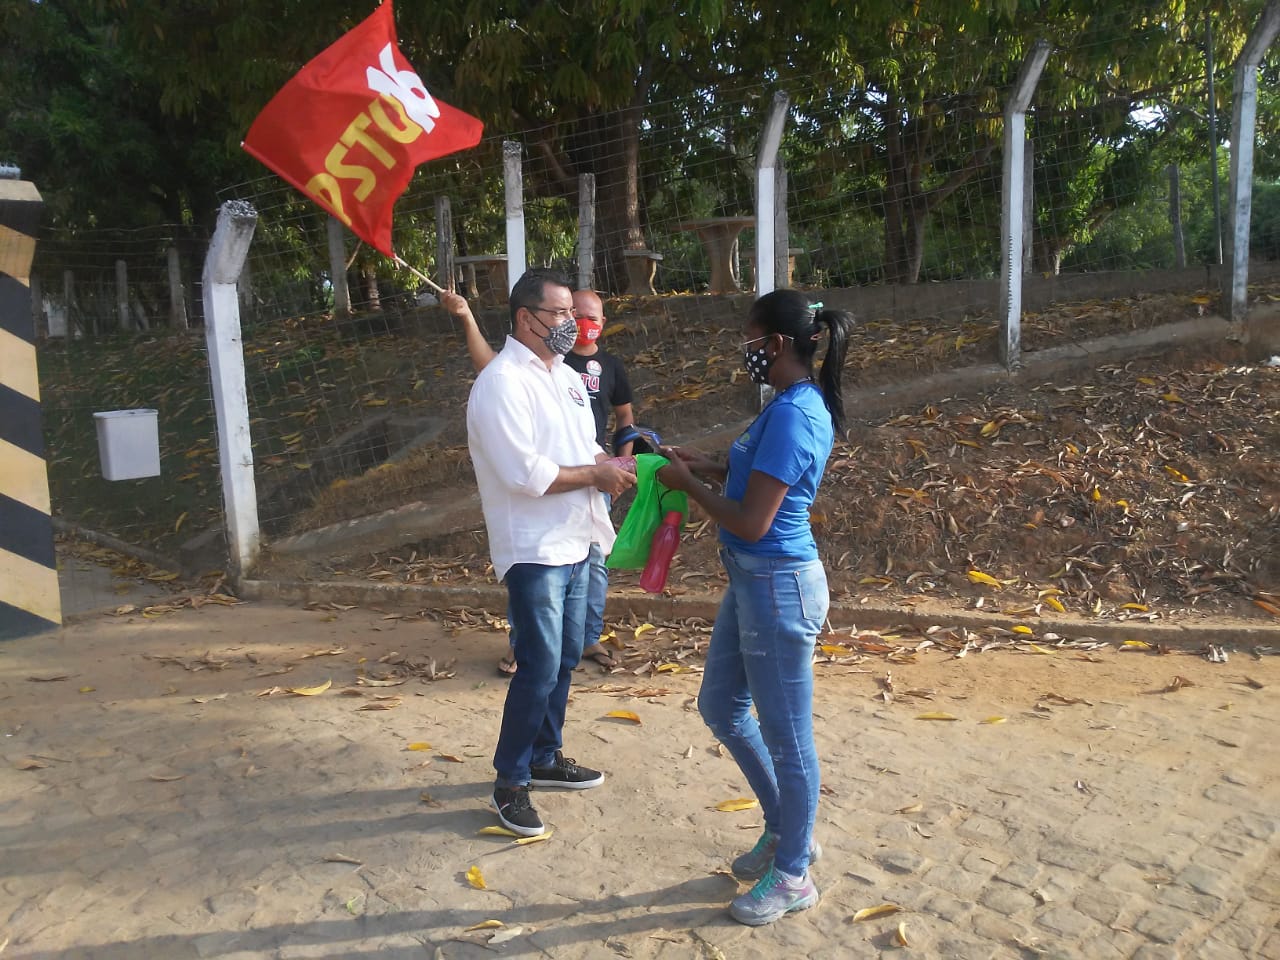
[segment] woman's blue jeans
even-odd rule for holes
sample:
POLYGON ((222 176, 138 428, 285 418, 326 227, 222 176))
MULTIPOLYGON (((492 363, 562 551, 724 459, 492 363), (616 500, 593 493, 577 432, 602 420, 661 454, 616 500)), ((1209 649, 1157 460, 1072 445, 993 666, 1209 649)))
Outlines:
POLYGON ((722 547, 721 556, 730 581, 713 628, 698 705, 707 726, 732 754, 762 806, 766 829, 778 836, 775 867, 797 877, 806 873, 820 786, 819 763, 813 737, 813 657, 815 641, 828 613, 829 594, 825 572, 820 562, 754 556, 722 547))
POLYGON ((588 581, 588 557, 579 562, 559 567, 524 562, 513 565, 503 578, 508 590, 508 613, 517 668, 508 688, 494 761, 498 787, 511 787, 529 784, 532 766, 550 766, 561 745, 571 675, 582 656, 588 581))

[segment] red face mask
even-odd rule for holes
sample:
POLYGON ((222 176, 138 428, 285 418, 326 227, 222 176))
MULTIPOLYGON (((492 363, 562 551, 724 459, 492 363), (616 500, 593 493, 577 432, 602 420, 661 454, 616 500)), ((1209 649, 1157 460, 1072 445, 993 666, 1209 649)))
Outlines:
POLYGON ((602 330, 602 322, 578 317, 577 322, 578 335, 575 346, 585 347, 594 343, 599 337, 602 330))

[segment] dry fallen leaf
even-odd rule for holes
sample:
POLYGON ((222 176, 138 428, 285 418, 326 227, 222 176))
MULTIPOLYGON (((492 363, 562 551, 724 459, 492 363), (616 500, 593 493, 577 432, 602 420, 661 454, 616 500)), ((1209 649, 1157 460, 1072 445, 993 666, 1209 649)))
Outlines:
POLYGON ((494 919, 488 919, 465 928, 465 932, 471 932, 476 930, 501 928, 506 925, 500 920, 494 919))
POLYGON ((512 841, 512 845, 517 845, 522 846, 542 842, 550 839, 553 835, 554 831, 548 830, 541 834, 525 837, 521 837, 512 841))
POLYGON ((970 581, 976 584, 981 584, 993 587, 997 589, 1002 589, 1002 584, 998 579, 978 570, 969 570, 966 575, 970 581))
POLYGON ((17 764, 17 769, 25 771, 29 770, 44 769, 49 765, 38 759, 29 757, 24 759, 17 764))
POLYGON ((324 857, 322 862, 343 863, 357 865, 363 865, 362 861, 341 853, 336 853, 324 857))
POLYGON ((758 801, 753 798, 735 798, 719 802, 715 806, 716 810, 722 812, 737 812, 758 807, 759 805, 758 801))
POLYGON ((860 909, 852 917, 852 922, 859 922, 877 918, 899 912, 902 908, 898 905, 890 903, 884 903, 877 906, 860 909))
POLYGON ((488 888, 479 867, 473 865, 466 871, 466 878, 469 884, 474 888, 483 890, 488 888))
POLYGON ((640 717, 632 711, 620 710, 606 712, 605 717, 609 718, 613 718, 626 720, 639 725, 642 722, 640 717))
POLYGON ((895 943, 899 946, 904 948, 910 946, 906 933, 906 928, 905 921, 901 921, 897 926, 895 934, 895 943))
POLYGON ((316 696, 328 690, 332 685, 332 680, 329 679, 316 686, 287 688, 286 692, 300 696, 316 696))
POLYGON ((401 699, 397 698, 382 699, 362 705, 356 711, 387 711, 395 708, 401 705, 401 699))
POLYGON ((1175 675, 1163 690, 1165 693, 1175 692, 1185 687, 1194 686, 1193 682, 1179 675, 1175 675))
POLYGON ((897 814, 911 814, 921 812, 923 809, 923 803, 915 803, 898 809, 896 810, 897 814))
POLYGON ((943 712, 928 712, 917 715, 915 719, 920 720, 943 721, 957 721, 959 717, 943 712))
POLYGON ((186 775, 150 775, 149 780, 156 782, 171 782, 185 779, 186 775))
POLYGON ((406 750, 418 752, 419 751, 427 751, 432 749, 431 744, 424 742, 411 742, 406 746, 406 750))
POLYGON ((485 835, 502 836, 512 838, 521 836, 510 829, 500 826, 487 826, 482 828, 478 832, 479 835, 485 835))

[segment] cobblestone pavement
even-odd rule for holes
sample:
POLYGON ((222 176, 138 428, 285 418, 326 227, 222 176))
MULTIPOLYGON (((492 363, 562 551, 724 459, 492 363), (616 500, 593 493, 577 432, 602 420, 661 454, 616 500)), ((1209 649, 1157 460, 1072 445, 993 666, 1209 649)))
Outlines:
POLYGON ((959 660, 931 651, 911 663, 868 662, 820 669, 816 708, 825 784, 817 831, 826 853, 813 870, 824 896, 818 908, 757 930, 736 925, 724 909, 738 887, 723 869, 755 839, 759 811, 717 812, 716 804, 747 792, 734 764, 721 755, 692 708, 697 674, 611 675, 583 669, 570 707, 567 752, 609 772, 604 788, 577 794, 538 791, 534 800, 556 831, 550 840, 521 847, 477 831, 496 822, 485 806, 503 685, 492 670, 502 637, 373 610, 305 610, 257 604, 184 610, 155 619, 106 617, 0 647, 0 950, 6 959, 319 958, 639 957, 1240 958, 1280 959, 1280 705, 1280 659, 1235 653, 1226 665, 1184 655, 990 653, 959 660), (396 651, 419 663, 453 661, 456 677, 387 687, 356 685, 357 674, 396 651), (333 686, 314 697, 267 690, 325 682, 333 686), (856 911, 884 903, 900 911, 855 922, 856 911), (891 704, 876 695, 889 669, 898 692, 891 704), (465 928, 493 918, 506 926, 467 933, 465 928), (488 889, 468 885, 469 868, 481 870, 488 889), (633 710, 641 723, 606 716, 611 710, 633 710), (947 712, 955 721, 917 719, 924 712, 947 712))

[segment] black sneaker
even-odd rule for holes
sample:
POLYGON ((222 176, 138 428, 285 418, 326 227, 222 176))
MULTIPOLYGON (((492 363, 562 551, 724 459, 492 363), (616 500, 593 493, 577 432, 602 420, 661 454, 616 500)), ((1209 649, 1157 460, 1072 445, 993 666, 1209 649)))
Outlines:
POLYGON ((545 832, 545 828, 538 814, 531 804, 528 786, 504 788, 495 787, 491 801, 504 827, 522 836, 538 836, 545 832))
POLYGON ((572 759, 565 758, 562 752, 557 751, 555 755, 555 763, 547 767, 531 767, 531 785, 539 787, 558 787, 577 790, 593 788, 601 785, 604 781, 604 776, 601 772, 585 767, 580 766, 572 759))

